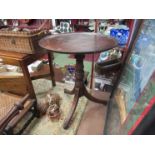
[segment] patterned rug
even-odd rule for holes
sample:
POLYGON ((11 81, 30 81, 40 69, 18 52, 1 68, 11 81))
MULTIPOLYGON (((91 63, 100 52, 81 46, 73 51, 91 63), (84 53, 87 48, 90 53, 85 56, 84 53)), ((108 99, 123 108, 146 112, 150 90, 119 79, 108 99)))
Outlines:
POLYGON ((73 85, 71 85, 60 83, 57 82, 57 86, 53 88, 50 80, 42 79, 37 80, 33 81, 34 88, 37 95, 37 99, 40 100, 42 100, 46 95, 49 90, 51 90, 56 93, 57 93, 62 97, 60 109, 61 111, 61 115, 59 120, 50 120, 47 115, 45 115, 38 119, 39 118, 35 118, 32 122, 24 132, 23 134, 30 135, 72 135, 76 134, 78 128, 83 114, 87 103, 87 99, 85 97, 81 97, 78 105, 76 111, 72 120, 71 126, 66 130, 63 129, 63 124, 64 120, 66 117, 70 108, 73 97, 73 95, 68 95, 64 93, 64 88, 72 89, 73 85))

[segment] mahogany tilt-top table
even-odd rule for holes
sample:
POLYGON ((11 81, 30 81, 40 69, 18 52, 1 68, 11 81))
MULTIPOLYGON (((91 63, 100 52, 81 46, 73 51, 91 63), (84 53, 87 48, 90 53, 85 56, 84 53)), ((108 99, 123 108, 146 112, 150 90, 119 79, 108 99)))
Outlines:
POLYGON ((109 50, 117 46, 117 44, 116 40, 110 37, 104 36, 102 34, 94 33, 87 33, 83 32, 79 33, 70 33, 51 35, 44 38, 39 41, 39 45, 43 48, 50 50, 53 52, 68 54, 75 54, 76 64, 75 79, 76 77, 75 84, 73 90, 69 90, 65 89, 64 92, 68 94, 74 94, 74 97, 70 111, 63 125, 64 129, 68 128, 73 115, 76 109, 78 102, 79 98, 83 96, 87 97, 89 100, 106 105, 108 103, 104 100, 101 100, 97 98, 96 98, 89 93, 88 92, 84 84, 84 66, 83 62, 85 55, 85 54, 92 53, 101 52, 109 50))

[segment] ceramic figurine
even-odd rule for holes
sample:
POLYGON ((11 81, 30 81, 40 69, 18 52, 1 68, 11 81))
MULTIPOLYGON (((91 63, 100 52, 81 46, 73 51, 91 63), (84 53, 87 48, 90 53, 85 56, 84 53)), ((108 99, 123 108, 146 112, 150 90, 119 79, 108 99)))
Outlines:
POLYGON ((59 94, 51 92, 50 91, 47 95, 46 100, 49 104, 48 112, 47 113, 50 119, 52 119, 59 118, 60 114, 60 104, 61 96, 60 98, 59 94))
POLYGON ((58 105, 56 104, 52 104, 54 105, 49 106, 48 111, 48 117, 51 119, 58 119, 60 116, 60 109, 58 105))
POLYGON ((47 95, 46 99, 49 104, 50 105, 57 104, 58 106, 59 107, 60 107, 60 103, 61 97, 60 98, 59 94, 51 92, 50 91, 47 95))

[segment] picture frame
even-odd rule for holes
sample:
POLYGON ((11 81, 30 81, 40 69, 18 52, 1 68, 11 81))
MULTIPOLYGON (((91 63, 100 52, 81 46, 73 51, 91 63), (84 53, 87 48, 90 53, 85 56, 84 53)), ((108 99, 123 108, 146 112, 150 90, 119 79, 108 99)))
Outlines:
POLYGON ((119 128, 119 134, 143 134, 144 130, 148 127, 153 118, 153 114, 151 117, 150 113, 154 108, 155 113, 154 103, 155 104, 155 62, 155 48, 154 44, 155 40, 155 30, 154 32, 155 24, 155 20, 147 19, 149 20, 144 20, 139 24, 140 26, 139 31, 135 35, 135 39, 130 42, 132 42, 129 47, 129 53, 125 61, 120 78, 117 85, 112 98, 114 103, 117 104, 119 110, 121 126, 119 128), (146 119, 147 116, 150 119, 146 119))

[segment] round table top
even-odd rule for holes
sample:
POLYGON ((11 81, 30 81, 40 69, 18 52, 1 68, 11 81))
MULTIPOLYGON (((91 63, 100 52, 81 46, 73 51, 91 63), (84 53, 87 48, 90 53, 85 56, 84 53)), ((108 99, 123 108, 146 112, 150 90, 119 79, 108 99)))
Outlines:
POLYGON ((78 54, 102 52, 113 48, 117 46, 118 45, 116 40, 110 37, 104 36, 101 34, 89 32, 81 32, 79 33, 67 33, 52 35, 48 36, 44 38, 39 41, 39 45, 43 48, 50 50, 54 52, 70 54, 78 54))

